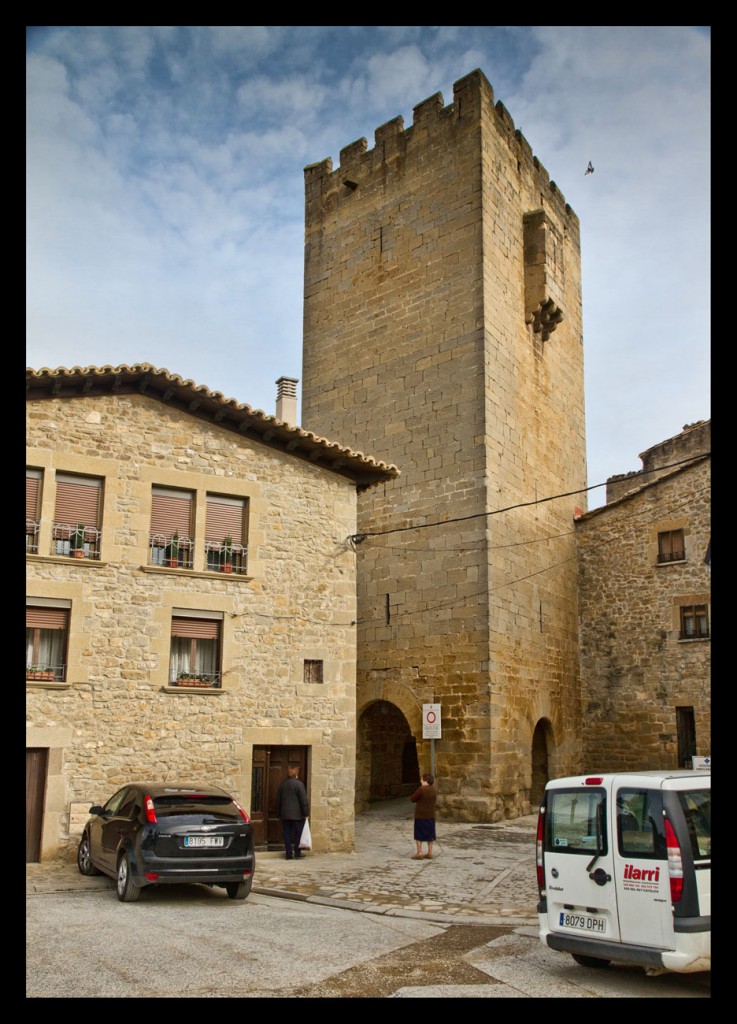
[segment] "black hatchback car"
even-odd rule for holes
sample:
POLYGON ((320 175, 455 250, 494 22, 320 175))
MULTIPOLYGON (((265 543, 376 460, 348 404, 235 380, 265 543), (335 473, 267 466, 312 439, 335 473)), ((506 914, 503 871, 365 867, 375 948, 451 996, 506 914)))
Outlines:
POLYGON ((245 899, 251 891, 255 862, 253 838, 249 816, 231 796, 218 787, 165 783, 136 782, 122 787, 103 806, 93 805, 77 850, 77 866, 82 875, 105 874, 115 878, 118 899, 124 902, 137 901, 142 887, 151 885, 193 883, 224 887, 230 899, 245 899))

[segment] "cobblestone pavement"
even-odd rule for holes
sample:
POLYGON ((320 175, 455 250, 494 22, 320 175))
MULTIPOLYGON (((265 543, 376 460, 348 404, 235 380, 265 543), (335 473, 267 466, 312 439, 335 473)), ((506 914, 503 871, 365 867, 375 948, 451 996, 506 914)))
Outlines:
MULTIPOLYGON (((414 861, 413 807, 408 798, 377 803, 356 818, 355 853, 306 854, 298 860, 286 861, 280 853, 258 853, 253 892, 373 913, 424 917, 456 923, 536 924, 535 830, 537 817, 532 815, 491 825, 438 821, 433 860, 414 861)), ((112 888, 114 883, 107 877, 82 877, 72 862, 27 863, 27 892, 112 888)))

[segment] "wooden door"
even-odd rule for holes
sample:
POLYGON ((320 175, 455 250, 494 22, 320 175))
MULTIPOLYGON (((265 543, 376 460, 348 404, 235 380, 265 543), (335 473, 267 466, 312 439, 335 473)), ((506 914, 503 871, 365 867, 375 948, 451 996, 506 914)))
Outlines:
POLYGON ((299 768, 299 776, 310 793, 307 775, 307 747, 275 746, 273 747, 254 747, 252 769, 251 812, 255 846, 262 849, 277 850, 283 848, 283 834, 280 820, 276 813, 276 799, 279 785, 287 776, 287 766, 295 766, 299 768))
POLYGON ((44 748, 28 748, 26 752, 26 863, 40 861, 41 841, 47 771, 47 760, 48 750, 44 748))

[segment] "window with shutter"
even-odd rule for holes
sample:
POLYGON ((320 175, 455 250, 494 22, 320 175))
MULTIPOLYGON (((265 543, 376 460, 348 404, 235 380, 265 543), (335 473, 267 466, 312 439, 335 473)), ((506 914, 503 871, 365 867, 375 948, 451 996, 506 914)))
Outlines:
POLYGON ((38 540, 40 513, 40 503, 43 475, 41 470, 26 468, 26 553, 38 553, 38 540))
POLYGON ((31 681, 66 681, 66 659, 69 617, 69 607, 55 602, 52 606, 27 604, 26 609, 26 680, 31 681))
POLYGON ((221 672, 220 659, 222 624, 222 615, 218 612, 216 617, 203 613, 179 614, 172 615, 170 669, 169 678, 171 686, 182 686, 219 688, 221 684, 221 672))
POLYGON ((247 566, 247 499, 219 495, 207 494, 206 515, 205 551, 207 568, 211 571, 241 573, 245 573, 247 566))
POLYGON ((53 553, 81 558, 100 559, 102 492, 102 481, 98 478, 56 473, 56 499, 52 537, 53 553))
POLYGON ((153 565, 166 565, 170 567, 193 568, 193 522, 194 492, 162 487, 153 487, 149 554, 149 562, 153 565))
POLYGON ((664 563, 685 560, 684 529, 677 529, 677 530, 665 531, 658 533, 658 563, 664 563))

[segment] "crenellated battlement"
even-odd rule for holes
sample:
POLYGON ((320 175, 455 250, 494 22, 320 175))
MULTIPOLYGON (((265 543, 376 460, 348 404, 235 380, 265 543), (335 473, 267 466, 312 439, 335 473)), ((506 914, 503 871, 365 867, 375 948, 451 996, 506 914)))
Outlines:
POLYGON ((548 205, 578 230, 578 219, 521 132, 515 126, 512 116, 501 101, 494 102, 493 89, 483 73, 477 69, 455 82, 453 102, 445 106, 442 94, 438 92, 414 106, 412 124, 405 129, 403 116, 398 116, 378 127, 374 133, 374 147, 369 149, 366 137, 361 137, 340 150, 338 167, 334 169, 331 157, 304 168, 307 204, 316 201, 326 202, 347 190, 365 189, 383 180, 392 169, 400 170, 405 162, 419 157, 424 146, 438 144, 441 133, 447 133, 449 137, 460 132, 476 130, 484 117, 507 145, 520 174, 526 176, 537 197, 536 207, 548 205))

